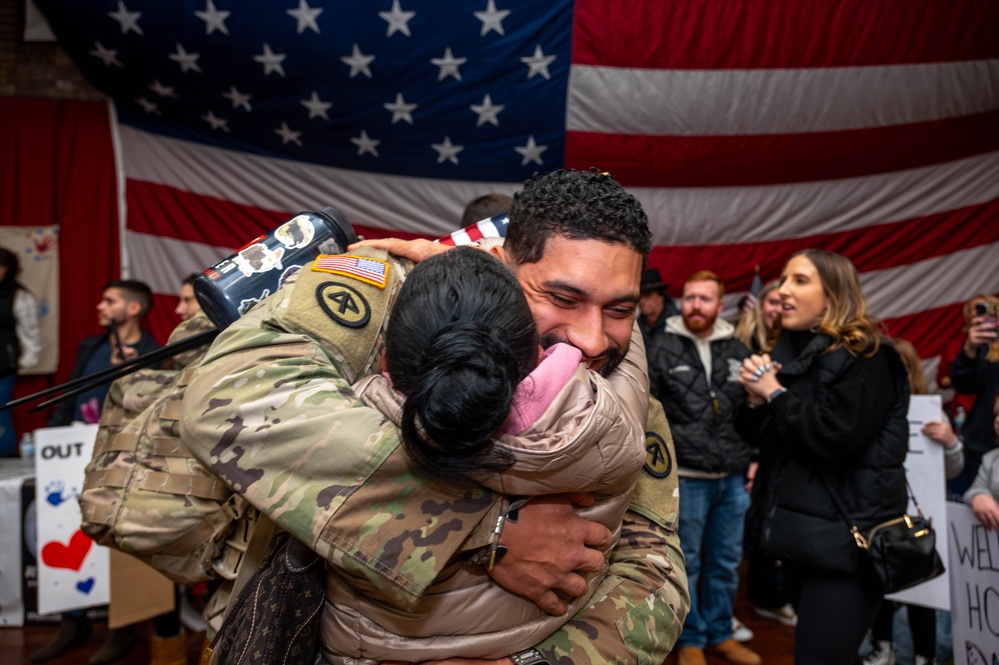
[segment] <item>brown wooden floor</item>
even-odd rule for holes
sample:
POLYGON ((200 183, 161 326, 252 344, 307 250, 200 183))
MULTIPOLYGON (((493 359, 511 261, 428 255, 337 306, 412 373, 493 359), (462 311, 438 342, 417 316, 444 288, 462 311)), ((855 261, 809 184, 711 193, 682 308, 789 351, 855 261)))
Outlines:
MULTIPOLYGON (((58 623, 51 626, 34 626, 22 628, 0 628, 0 664, 9 665, 15 663, 30 664, 28 655, 51 641, 58 629, 58 623)), ((94 633, 87 643, 58 658, 43 662, 49 665, 85 665, 89 657, 102 643, 107 633, 106 623, 96 620, 93 624, 94 633)), ((149 644, 152 631, 151 622, 147 621, 140 624, 138 628, 139 638, 135 647, 124 657, 115 663, 122 665, 148 665, 150 661, 150 649, 149 644)), ((197 665, 204 636, 204 632, 192 634, 188 632, 188 660, 191 665, 197 665)))
MULTIPOLYGON (((763 619, 755 615, 741 592, 736 607, 736 616, 755 632, 754 640, 745 644, 761 655, 766 665, 791 665, 793 661, 792 652, 793 630, 774 621, 763 619)), ((29 664, 28 654, 50 642, 57 629, 57 625, 50 626, 19 628, 0 628, 0 664, 7 665, 14 663, 29 664)), ((106 633, 106 625, 94 621, 94 634, 88 643, 59 658, 45 662, 50 665, 85 665, 87 659, 102 642, 106 633)), ((139 641, 129 654, 117 662, 121 665, 148 665, 150 661, 149 641, 151 633, 151 622, 145 622, 139 626, 139 641)), ((197 664, 204 633, 189 634, 188 647, 189 664, 197 664)), ((726 661, 708 655, 708 665, 723 665, 726 661)), ((676 665, 676 657, 670 656, 666 661, 667 665, 676 665)))

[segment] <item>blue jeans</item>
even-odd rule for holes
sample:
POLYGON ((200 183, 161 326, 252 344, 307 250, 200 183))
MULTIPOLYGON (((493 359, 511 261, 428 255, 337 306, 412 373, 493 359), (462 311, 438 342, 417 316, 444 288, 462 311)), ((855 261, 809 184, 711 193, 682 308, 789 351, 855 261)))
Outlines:
MULTIPOLYGON (((11 410, 2 410, 0 414, 0 457, 14 457, 18 455, 18 441, 11 410)), ((8 403, 13 397, 17 374, 11 373, 0 378, 0 405, 8 403)))
POLYGON ((750 503, 750 497, 744 486, 746 480, 740 475, 731 475, 720 479, 701 479, 680 477, 679 482, 679 537, 685 558, 691 604, 678 644, 682 646, 700 647, 725 641, 732 636, 732 614, 738 586, 738 568, 741 563, 743 548, 744 517, 750 503))

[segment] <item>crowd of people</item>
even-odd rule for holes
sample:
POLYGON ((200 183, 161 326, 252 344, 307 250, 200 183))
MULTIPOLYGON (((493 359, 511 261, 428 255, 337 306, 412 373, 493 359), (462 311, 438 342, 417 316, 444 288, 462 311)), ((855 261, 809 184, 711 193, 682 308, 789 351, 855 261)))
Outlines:
MULTIPOLYGON (((511 198, 493 194, 472 201, 462 223, 509 211, 507 237, 453 250, 427 241, 363 240, 348 251, 380 269, 381 278, 361 280, 342 271, 307 268, 220 335, 186 388, 179 429, 190 454, 276 526, 321 554, 327 562, 326 600, 317 632, 322 662, 556 663, 660 662, 675 648, 680 665, 704 665, 708 653, 737 665, 762 663, 733 608, 745 559, 749 600, 758 615, 795 627, 794 659, 797 664, 854 663, 868 633, 875 643, 866 665, 892 665, 891 605, 842 516, 843 504, 862 531, 905 512, 909 395, 928 392, 920 356, 906 340, 888 339, 867 306, 855 266, 840 254, 811 248, 790 255, 779 278, 765 285, 735 321, 723 319, 725 282, 709 267, 675 279, 678 307, 660 270, 645 265, 653 241, 642 205, 605 172, 564 170, 534 177, 511 198)), ((999 300, 983 294, 967 304, 965 331, 937 384, 957 394, 922 432, 943 447, 949 492, 960 495, 987 528, 999 531, 999 300)), ((150 303, 148 286, 126 280, 108 284, 97 310, 104 333, 80 343, 74 377, 107 368, 158 346, 140 325, 150 303)), ((935 614, 921 607, 908 607, 918 665, 935 659, 935 614)), ((79 614, 69 614, 54 642, 31 656, 44 661, 86 642, 91 630, 79 614)), ((99 421, 106 386, 62 405, 50 424, 99 421)), ((155 665, 184 662, 178 649, 168 656, 161 646, 183 634, 175 614, 157 622, 155 665)), ((89 662, 111 662, 135 641, 127 630, 111 637, 89 662)), ((0 295, 8 294, 11 325, 26 308, 17 284, 4 278, 0 251, 0 295)), ((189 279, 183 284, 177 314, 187 319, 198 310, 189 279)))

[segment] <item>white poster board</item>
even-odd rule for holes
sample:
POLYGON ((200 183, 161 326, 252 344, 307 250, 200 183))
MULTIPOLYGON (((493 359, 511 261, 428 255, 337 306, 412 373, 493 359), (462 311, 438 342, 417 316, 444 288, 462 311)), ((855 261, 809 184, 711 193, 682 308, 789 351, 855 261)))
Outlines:
POLYGON ((46 614, 107 604, 109 600, 109 554, 107 548, 98 546, 80 530, 81 514, 78 502, 86 465, 91 458, 98 425, 79 425, 68 427, 36 429, 36 478, 38 534, 38 605, 40 614, 46 614))
MULTIPOLYGON (((908 413, 909 429, 909 450, 905 462, 906 476, 924 516, 931 520, 937 535, 936 547, 944 566, 948 568, 948 551, 944 531, 947 516, 946 501, 946 483, 943 447, 922 434, 920 430, 926 422, 943 418, 940 395, 911 395, 908 413)), ((943 575, 899 593, 887 596, 890 600, 945 610, 950 609, 950 592, 948 575, 943 575)), ((907 512, 915 515, 915 508, 910 500, 907 512)))
POLYGON ((986 530, 966 504, 949 502, 947 506, 948 514, 948 542, 950 557, 949 575, 952 587, 952 603, 951 618, 955 665, 993 665, 999 661, 999 532, 986 530))
POLYGON ((38 304, 38 321, 42 347, 38 364, 34 367, 20 372, 20 374, 47 374, 56 372, 58 364, 59 290, 59 226, 0 226, 0 245, 9 249, 17 255, 21 270, 19 281, 31 292, 38 304))

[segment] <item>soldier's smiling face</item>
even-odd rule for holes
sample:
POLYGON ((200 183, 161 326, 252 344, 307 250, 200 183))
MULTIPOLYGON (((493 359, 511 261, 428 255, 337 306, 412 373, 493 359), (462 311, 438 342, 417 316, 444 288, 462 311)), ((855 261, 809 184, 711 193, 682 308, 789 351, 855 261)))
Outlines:
POLYGON ((540 334, 546 347, 557 342, 565 342, 580 349, 590 368, 607 375, 619 364, 628 348, 637 307, 642 266, 642 256, 627 245, 592 239, 571 239, 557 235, 547 240, 542 258, 534 263, 515 264, 500 250, 501 257, 515 273, 525 293, 540 334))

